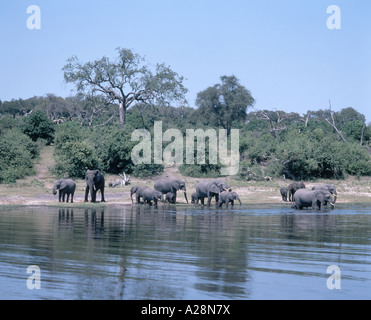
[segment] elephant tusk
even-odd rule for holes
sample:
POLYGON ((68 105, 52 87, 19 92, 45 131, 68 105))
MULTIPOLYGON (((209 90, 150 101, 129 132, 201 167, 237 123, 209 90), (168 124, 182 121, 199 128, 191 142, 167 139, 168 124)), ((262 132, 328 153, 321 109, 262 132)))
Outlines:
POLYGON ((335 204, 330 202, 330 205, 333 207, 335 207, 335 204))

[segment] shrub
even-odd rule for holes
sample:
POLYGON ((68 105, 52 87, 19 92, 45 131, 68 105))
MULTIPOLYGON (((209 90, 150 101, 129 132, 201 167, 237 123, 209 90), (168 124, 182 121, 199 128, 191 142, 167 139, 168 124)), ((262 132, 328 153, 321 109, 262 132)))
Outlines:
POLYGON ((60 152, 55 165, 52 171, 58 176, 66 176, 74 178, 84 178, 87 169, 101 169, 101 164, 99 160, 96 155, 94 148, 86 142, 66 142, 63 146, 60 152))
POLYGON ((23 125, 23 132, 27 135, 34 141, 36 141, 41 138, 46 140, 49 144, 53 142, 54 138, 54 125, 52 121, 48 119, 45 113, 40 110, 36 110, 29 116, 25 118, 23 125))
POLYGON ((0 183, 14 183, 17 179, 34 174, 34 161, 39 155, 39 147, 25 135, 17 130, 10 130, 0 136, 0 183))

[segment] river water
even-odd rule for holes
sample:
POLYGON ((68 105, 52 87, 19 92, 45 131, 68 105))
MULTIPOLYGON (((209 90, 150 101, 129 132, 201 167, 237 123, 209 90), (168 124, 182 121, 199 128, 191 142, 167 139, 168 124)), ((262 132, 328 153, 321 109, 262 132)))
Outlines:
POLYGON ((371 299, 371 207, 366 205, 350 206, 339 204, 335 210, 314 211, 310 210, 296 211, 287 205, 240 207, 218 210, 182 205, 161 206, 157 209, 141 206, 112 206, 87 208, 29 207, 0 207, 0 299, 239 299, 371 299), (337 271, 327 273, 328 266, 337 266, 337 271))

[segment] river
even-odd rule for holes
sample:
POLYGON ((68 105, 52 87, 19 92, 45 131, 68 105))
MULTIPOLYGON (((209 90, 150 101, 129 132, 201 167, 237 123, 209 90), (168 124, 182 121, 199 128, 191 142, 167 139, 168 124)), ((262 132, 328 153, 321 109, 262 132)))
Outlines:
POLYGON ((296 211, 288 205, 237 206, 233 209, 214 210, 205 207, 164 205, 157 208, 142 206, 97 206, 69 208, 65 207, 0 207, 0 299, 213 299, 219 300, 230 299, 371 299, 371 206, 339 204, 335 210, 314 211, 310 210, 296 211), (336 267, 327 273, 328 266, 336 267))

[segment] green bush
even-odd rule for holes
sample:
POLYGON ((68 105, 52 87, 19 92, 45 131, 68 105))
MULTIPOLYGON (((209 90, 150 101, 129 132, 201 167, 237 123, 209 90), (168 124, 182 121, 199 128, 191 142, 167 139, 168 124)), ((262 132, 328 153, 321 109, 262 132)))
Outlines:
POLYGON ((42 139, 46 140, 48 144, 52 143, 54 139, 54 125, 52 121, 48 119, 45 113, 40 110, 36 110, 29 116, 24 119, 23 128, 23 132, 30 137, 33 141, 37 141, 38 139, 42 139))
POLYGON ((85 142, 66 142, 63 146, 60 152, 55 165, 52 171, 58 176, 66 176, 74 178, 84 178, 87 169, 101 169, 101 163, 97 156, 95 151, 92 146, 85 142))
POLYGON ((77 142, 85 140, 87 137, 87 135, 85 127, 83 127, 77 122, 72 121, 68 121, 59 125, 56 127, 54 143, 57 150, 58 150, 62 149, 63 145, 69 142, 77 142))
POLYGON ((26 176, 34 174, 34 161, 39 155, 39 146, 18 130, 10 130, 0 135, 0 183, 14 183, 17 179, 26 177, 26 176))

